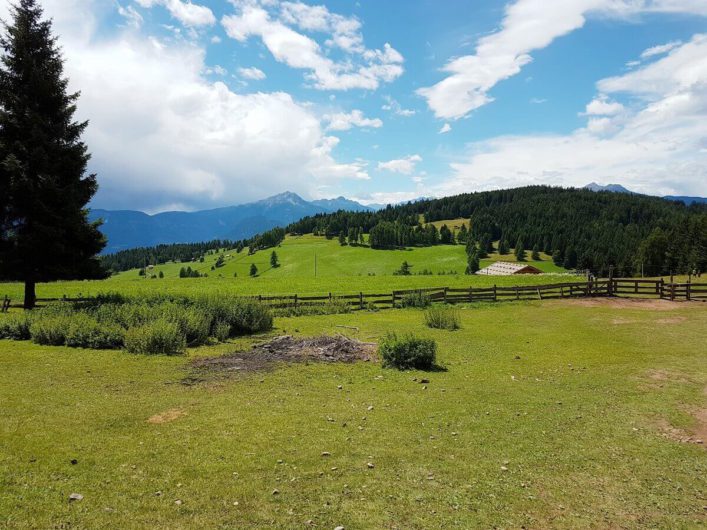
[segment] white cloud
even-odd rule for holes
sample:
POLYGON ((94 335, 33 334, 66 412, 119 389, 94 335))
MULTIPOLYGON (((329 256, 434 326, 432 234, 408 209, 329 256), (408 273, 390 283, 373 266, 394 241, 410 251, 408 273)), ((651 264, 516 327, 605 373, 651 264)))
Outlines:
POLYGON ((380 119, 376 118, 370 119, 365 117, 361 110, 354 110, 349 113, 338 113, 324 116, 324 121, 330 122, 326 130, 344 131, 350 129, 353 127, 361 127, 378 128, 382 127, 383 123, 380 119))
POLYGON ((144 20, 141 14, 132 6, 123 7, 122 5, 118 4, 117 6, 119 15, 126 19, 126 25, 135 29, 140 28, 144 20))
POLYGON ((141 6, 145 8, 150 8, 156 5, 162 5, 167 9, 171 16, 178 20, 184 25, 190 27, 207 26, 215 23, 216 19, 212 12, 208 7, 192 3, 190 0, 134 0, 141 6))
POLYGON ((381 108, 383 110, 392 112, 397 115, 404 117, 410 117, 416 114, 416 110, 402 108, 399 102, 390 96, 387 95, 382 97, 386 102, 381 108))
POLYGON ((225 76, 227 73, 226 69, 219 65, 214 65, 216 66, 206 68, 205 71, 206 74, 214 74, 222 76, 225 76))
POLYGON ((91 120, 84 137, 92 156, 88 169, 97 173, 100 189, 92 205, 99 207, 162 210, 174 204, 197 208, 244 202, 293 188, 306 195, 321 185, 339 183, 341 179, 369 179, 365 162, 338 163, 333 155, 339 140, 323 131, 320 119, 309 105, 298 102, 285 92, 243 94, 234 92, 223 83, 204 79, 206 50, 189 42, 166 42, 144 37, 125 29, 109 37, 95 38, 101 24, 94 17, 106 4, 100 0, 45 0, 46 15, 53 17, 66 60, 66 73, 70 80, 70 90, 81 90, 76 118, 91 120))
POLYGON ((221 39, 219 36, 215 35, 210 39, 210 41, 211 43, 216 44, 221 43, 221 39))
POLYGON ((543 98, 531 98, 530 101, 531 104, 543 104, 547 102, 547 99, 543 98))
POLYGON ((403 73, 403 57, 386 42, 383 49, 366 49, 359 31, 360 23, 355 19, 350 19, 330 13, 325 6, 310 6, 299 3, 284 2, 280 13, 272 9, 281 5, 276 1, 259 2, 248 0, 234 2, 237 13, 223 17, 222 22, 227 34, 233 39, 243 42, 252 37, 259 37, 276 60, 294 68, 308 70, 306 76, 314 88, 329 90, 346 90, 355 88, 376 89, 381 82, 391 82, 403 73), (294 30, 290 25, 294 25, 304 31, 326 32, 331 36, 326 42, 327 46, 340 48, 347 56, 346 60, 336 62, 328 57, 314 38, 294 30))
POLYGON ((256 67, 250 67, 246 68, 239 68, 238 71, 241 77, 252 80, 262 80, 266 78, 266 74, 261 70, 256 67))
POLYGON ((440 129, 438 132, 440 133, 438 134, 444 134, 450 132, 452 129, 451 125, 448 123, 444 123, 444 124, 440 129))
POLYGON ((385 162, 379 162, 377 166, 379 170, 383 170, 409 175, 413 173, 416 168, 416 164, 422 161, 422 157, 416 153, 415 155, 411 155, 401 159, 396 159, 385 162))
POLYGON ((499 30, 478 40, 475 53, 450 60, 442 69, 449 76, 432 86, 419 89, 417 93, 426 98, 428 104, 437 118, 455 120, 466 116, 474 110, 494 100, 488 93, 497 83, 519 73, 524 66, 532 61, 531 52, 546 47, 555 39, 582 27, 589 15, 617 18, 631 17, 641 13, 681 13, 707 16, 707 3, 702 0, 564 0, 560 2, 549 2, 545 0, 517 0, 506 7, 504 19, 499 30))
POLYGON ((610 101, 605 95, 601 95, 596 98, 586 105, 585 113, 583 114, 590 115, 609 116, 619 114, 624 110, 624 107, 621 103, 610 101))
POLYGON ((641 54, 641 59, 644 59, 659 55, 661 55, 669 52, 683 43, 680 41, 672 41, 662 45, 658 45, 647 49, 641 54))
POLYGON ((691 41, 674 49, 671 54, 624 75, 601 80, 596 84, 602 94, 622 93, 633 100, 632 106, 612 115, 590 116, 586 126, 567 135, 523 136, 504 136, 473 144, 466 160, 450 164, 454 175, 437 189, 437 193, 452 193, 546 183, 569 186, 581 186, 592 181, 619 182, 635 191, 654 194, 707 194, 705 179, 707 172, 707 35, 695 35, 691 41))

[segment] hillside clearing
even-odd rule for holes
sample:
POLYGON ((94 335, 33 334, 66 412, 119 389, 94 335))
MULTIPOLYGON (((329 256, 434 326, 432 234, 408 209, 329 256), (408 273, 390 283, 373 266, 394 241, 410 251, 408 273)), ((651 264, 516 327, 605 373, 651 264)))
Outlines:
POLYGON ((618 310, 611 305, 587 306, 576 302, 558 301, 473 306, 460 309, 461 329, 453 332, 427 329, 418 309, 277 319, 274 336, 310 337, 343 332, 362 342, 375 342, 390 329, 435 338, 446 372, 426 373, 383 370, 377 362, 281 364, 274 370, 181 385, 194 360, 249 350, 252 338, 190 350, 187 357, 142 357, 121 352, 82 350, 0 341, 0 399, 4 408, 0 421, 0 520, 6 528, 86 528, 301 527, 311 520, 320 528, 348 528, 549 527, 694 527, 705 524, 704 498, 707 457, 703 444, 683 443, 665 434, 678 432, 695 438, 701 427, 695 412, 705 408, 707 354, 702 341, 707 321, 707 307, 702 304, 675 304, 669 315, 685 318, 674 325, 655 325, 665 315, 636 304, 618 309, 631 326, 611 326, 618 310), (68 503, 70 493, 83 494, 83 500, 68 503))

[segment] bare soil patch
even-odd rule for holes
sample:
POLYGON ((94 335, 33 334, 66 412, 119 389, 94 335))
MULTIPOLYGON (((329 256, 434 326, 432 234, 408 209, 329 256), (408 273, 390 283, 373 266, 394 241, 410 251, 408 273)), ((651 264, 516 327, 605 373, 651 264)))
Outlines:
POLYGON ((669 439, 682 443, 696 444, 706 449, 707 435, 707 408, 701 408, 692 412, 692 415, 696 421, 696 425, 689 432, 683 429, 675 427, 665 420, 659 420, 658 426, 663 436, 669 439))
POLYGON ((192 363, 193 368, 199 373, 238 373, 268 370, 278 363, 287 362, 339 362, 350 363, 358 361, 370 361, 375 360, 376 344, 362 342, 342 335, 305 338, 295 338, 289 335, 283 335, 266 342, 257 344, 249 351, 236 352, 219 357, 198 359, 192 363))
POLYGON ((162 424, 170 422, 175 420, 187 414, 186 412, 180 409, 170 409, 161 413, 151 416, 147 421, 148 423, 155 424, 162 424))
POLYGON ((605 298, 588 298, 567 300, 562 303, 584 307, 607 307, 619 309, 640 309, 647 310, 670 311, 683 308, 682 302, 678 302, 658 299, 646 299, 618 298, 609 297, 605 298))

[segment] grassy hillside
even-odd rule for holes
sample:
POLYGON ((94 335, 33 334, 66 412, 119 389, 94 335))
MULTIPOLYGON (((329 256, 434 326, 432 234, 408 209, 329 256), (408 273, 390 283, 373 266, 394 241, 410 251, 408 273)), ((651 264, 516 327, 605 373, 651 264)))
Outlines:
MULTIPOLYGON (((219 254, 208 255, 203 263, 178 264, 173 263, 156 266, 155 271, 163 271, 165 277, 178 277, 180 268, 188 265, 202 273, 212 276, 233 277, 248 277, 251 263, 257 265, 260 276, 270 278, 314 278, 315 256, 318 276, 324 278, 348 276, 391 275, 398 269, 404 260, 413 265, 413 274, 428 269, 434 274, 454 272, 462 275, 466 267, 466 255, 463 245, 442 245, 410 248, 402 250, 374 250, 366 246, 341 246, 337 240, 309 234, 301 236, 287 236, 282 245, 276 249, 281 266, 275 269, 270 267, 270 255, 273 249, 260 251, 250 257, 246 249, 239 254, 232 250, 224 250, 225 266, 210 271, 219 254)), ((562 268, 555 266, 549 256, 541 255, 542 260, 535 262, 531 260, 527 262, 546 272, 567 272, 562 268)), ((484 266, 498 260, 516 261, 513 254, 503 256, 493 253, 480 264, 484 266)), ((114 279, 138 277, 138 269, 117 274, 114 279)))
POLYGON ((461 310, 462 329, 454 333, 425 329, 420 310, 277 319, 278 331, 306 335, 347 332, 365 341, 375 341, 388 330, 411 331, 439 341, 439 360, 448 371, 430 373, 386 371, 377 363, 284 365, 276 370, 185 386, 179 383, 189 373, 189 359, 246 348, 248 340, 191 351, 187 357, 142 357, 114 351, 76 350, 0 340, 0 527, 11 529, 44 528, 306 528, 310 520, 319 528, 558 528, 695 528, 703 526, 707 468, 704 447, 674 439, 700 428, 694 412, 704 410, 707 358, 702 339, 707 322, 707 306, 681 304, 630 308, 578 301, 482 305, 461 310), (68 503, 70 493, 82 493, 84 500, 68 503), (360 331, 346 330, 338 325, 355 326, 360 331))
MULTIPOLYGON (((139 276, 138 269, 123 272, 103 281, 58 282, 38 285, 38 297, 50 297, 89 295, 108 291, 189 293, 226 291, 245 294, 292 293, 299 294, 329 292, 342 293, 413 288, 440 286, 499 285, 535 284, 556 281, 557 277, 528 275, 508 277, 467 276, 463 274, 466 267, 466 257, 463 245, 442 245, 395 250, 374 250, 368 247, 354 246, 341 246, 336 239, 327 239, 321 235, 288 236, 281 246, 276 249, 281 266, 274 269, 270 266, 271 248, 249 256, 247 251, 224 250, 225 266, 211 271, 220 253, 208 255, 203 263, 168 263, 157 266, 148 273, 158 275, 160 271, 164 274, 164 279, 153 279, 139 276), (392 276, 405 259, 411 264, 414 274, 426 269, 432 272, 433 276, 392 276), (179 278, 180 268, 190 266, 202 273, 209 274, 207 278, 179 278), (249 276, 250 265, 255 263, 260 273, 256 279, 249 276), (315 254, 317 262, 317 276, 313 275, 315 254)), ((542 261, 527 261, 545 272, 560 273, 567 271, 554 265, 548 256, 541 255, 542 261)), ((18 300, 22 294, 22 285, 15 283, 0 284, 0 297, 7 295, 18 300)), ((515 256, 493 254, 480 262, 483 267, 497 260, 515 261, 515 256)))

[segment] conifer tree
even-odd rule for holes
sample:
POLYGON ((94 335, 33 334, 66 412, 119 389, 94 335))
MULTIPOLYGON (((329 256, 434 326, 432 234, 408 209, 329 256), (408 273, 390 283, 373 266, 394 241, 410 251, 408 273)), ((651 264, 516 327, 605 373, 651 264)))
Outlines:
POLYGON ((278 257, 276 251, 273 250, 270 257, 270 263, 272 268, 278 268, 280 265, 278 257))
POLYGON ((500 255, 507 255, 509 252, 509 245, 507 240, 502 238, 500 242, 499 243, 498 251, 500 255))
POLYGON ((539 247, 536 243, 533 247, 531 257, 531 259, 535 261, 539 261, 540 260, 539 247))
POLYGON ((467 266, 464 274, 470 275, 475 274, 480 268, 478 255, 477 251, 474 251, 468 255, 467 266))
POLYGON ((0 37, 1 58, 0 69, 0 215, 0 278, 25 282, 24 307, 31 310, 36 302, 36 283, 61 279, 106 277, 96 256, 106 244, 98 229, 99 223, 89 223, 86 206, 97 190, 96 176, 84 174, 90 155, 80 138, 88 123, 73 121, 79 93, 67 93, 68 81, 63 72, 63 59, 56 39, 52 34, 51 22, 42 18, 42 10, 36 0, 20 0, 12 9, 12 19, 0 37))
POLYGON ((258 273, 258 269, 257 267, 253 262, 250 267, 250 275, 251 277, 255 277, 258 273))
POLYGON ((523 242, 521 238, 519 238, 516 245, 515 250, 515 255, 517 260, 520 261, 525 261, 526 257, 526 253, 525 251, 523 242))

